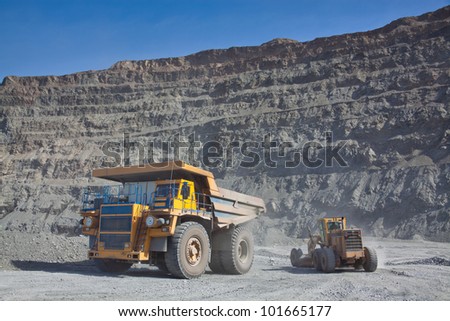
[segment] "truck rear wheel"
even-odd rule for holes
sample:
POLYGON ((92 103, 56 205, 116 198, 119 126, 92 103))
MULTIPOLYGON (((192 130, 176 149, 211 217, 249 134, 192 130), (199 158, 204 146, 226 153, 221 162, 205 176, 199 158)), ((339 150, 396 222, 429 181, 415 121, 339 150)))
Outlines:
POLYGON ((221 247, 229 242, 230 237, 229 237, 228 233, 222 231, 218 231, 214 233, 213 232, 211 244, 212 242, 211 257, 211 261, 209 264, 211 271, 215 273, 222 274, 226 272, 222 261, 221 247))
POLYGON ((366 247, 364 247, 364 251, 365 257, 363 265, 365 271, 368 272, 374 272, 377 268, 377 266, 378 262, 376 253, 374 249, 366 247))
POLYGON ((250 231, 243 227, 238 227, 233 230, 231 237, 231 245, 229 250, 219 252, 221 256, 221 261, 223 265, 225 272, 229 274, 244 274, 248 272, 252 266, 254 254, 254 243, 252 235, 250 231))
POLYGON ((326 273, 334 272, 336 267, 335 256, 333 249, 329 248, 323 248, 320 256, 320 260, 322 268, 322 271, 326 273))
POLYGON ((221 274, 225 273, 225 269, 222 263, 220 252, 216 251, 213 251, 211 255, 211 261, 209 264, 209 266, 212 272, 216 273, 221 274))
POLYGON ((210 249, 209 238, 205 229, 201 224, 192 221, 183 223, 176 228, 175 233, 168 241, 168 249, 165 255, 165 261, 168 271, 173 275, 180 278, 190 279, 199 277, 204 273, 208 263, 209 251, 210 249))
POLYGON ((96 258, 95 263, 98 269, 103 272, 110 273, 115 273, 119 274, 120 273, 124 273, 129 270, 129 269, 132 265, 132 263, 120 262, 112 260, 102 259, 97 259, 96 258))

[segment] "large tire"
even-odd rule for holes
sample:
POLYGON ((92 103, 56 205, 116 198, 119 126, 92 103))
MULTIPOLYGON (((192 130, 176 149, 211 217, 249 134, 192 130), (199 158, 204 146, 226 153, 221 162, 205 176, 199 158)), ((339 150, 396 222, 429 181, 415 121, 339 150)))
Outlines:
POLYGON ((254 242, 253 237, 251 232, 244 227, 239 226, 232 231, 231 238, 231 243, 228 249, 220 252, 221 260, 226 274, 243 274, 247 273, 250 269, 253 263, 254 253, 254 242))
POLYGON ((222 262, 221 257, 221 255, 219 251, 212 251, 211 256, 211 261, 209 264, 209 266, 212 272, 219 274, 223 274, 225 273, 225 269, 222 262))
POLYGON ((222 259, 221 249, 225 243, 225 245, 231 242, 231 236, 227 233, 223 231, 220 231, 213 233, 212 238, 211 260, 209 266, 212 272, 220 274, 224 274, 226 271, 222 259))
POLYGON ((335 270, 336 265, 335 256, 333 249, 329 248, 323 248, 320 256, 320 260, 322 268, 322 271, 326 273, 334 272, 335 270))
POLYGON ((290 256, 291 265, 297 267, 299 267, 300 263, 300 258, 302 257, 303 253, 301 249, 300 248, 296 249, 294 247, 291 251, 290 256))
POLYGON ((365 271, 368 272, 372 272, 376 271, 378 263, 376 251, 374 249, 366 247, 364 247, 364 251, 365 257, 363 265, 365 271))
POLYGON ((132 263, 120 262, 114 260, 102 259, 94 259, 95 263, 98 269, 103 272, 117 274, 124 273, 129 270, 129 269, 132 265, 132 263))
POLYGON ((312 255, 314 268, 318 271, 322 271, 322 267, 320 258, 322 255, 322 253, 323 249, 321 248, 317 248, 319 249, 315 249, 312 255))
POLYGON ((168 271, 173 275, 180 278, 190 279, 200 277, 205 271, 208 262, 210 247, 209 238, 205 229, 201 224, 194 222, 186 222, 176 227, 175 234, 168 240, 168 249, 165 256, 165 261, 168 271))

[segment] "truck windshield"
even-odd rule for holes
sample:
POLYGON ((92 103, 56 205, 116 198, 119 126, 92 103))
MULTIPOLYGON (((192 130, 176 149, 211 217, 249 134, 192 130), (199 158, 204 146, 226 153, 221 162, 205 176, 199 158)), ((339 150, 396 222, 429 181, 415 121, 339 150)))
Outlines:
POLYGON ((178 195, 178 191, 179 187, 178 184, 164 184, 162 185, 158 185, 155 192, 155 196, 158 197, 166 197, 170 196, 171 197, 175 197, 178 195))

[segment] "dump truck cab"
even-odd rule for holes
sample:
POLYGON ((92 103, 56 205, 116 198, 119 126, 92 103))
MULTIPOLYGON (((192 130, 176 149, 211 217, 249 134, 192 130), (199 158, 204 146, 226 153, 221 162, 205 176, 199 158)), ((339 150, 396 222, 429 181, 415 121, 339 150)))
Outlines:
POLYGON ((82 222, 82 232, 90 238, 88 255, 103 272, 124 272, 134 263, 139 262, 148 263, 181 278, 194 278, 203 274, 208 263, 214 272, 238 274, 247 273, 253 260, 253 241, 250 231, 244 226, 265 211, 264 203, 261 199, 221 188, 216 185, 213 174, 180 161, 174 161, 143 166, 109 168, 93 170, 93 176, 120 183, 119 185, 109 185, 88 189, 83 193, 82 222))
POLYGON ((156 181, 156 187, 155 192, 152 193, 152 203, 151 208, 154 210, 161 209, 182 208, 180 209, 197 210, 197 199, 193 181, 183 180, 164 180, 162 181, 156 181))

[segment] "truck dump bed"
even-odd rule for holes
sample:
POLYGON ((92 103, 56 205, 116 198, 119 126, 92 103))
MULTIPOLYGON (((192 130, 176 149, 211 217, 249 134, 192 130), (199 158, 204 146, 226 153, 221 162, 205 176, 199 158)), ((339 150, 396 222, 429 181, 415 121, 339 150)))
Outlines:
POLYGON ((265 205, 262 199, 222 188, 218 187, 215 182, 214 175, 210 172, 187 164, 181 161, 170 161, 168 162, 150 164, 143 166, 135 166, 97 169, 93 171, 93 176, 99 178, 115 181, 123 183, 130 182, 144 182, 162 180, 184 179, 193 181, 196 185, 200 187, 202 193, 210 196, 214 211, 214 215, 218 220, 219 226, 225 226, 232 223, 237 225, 248 221, 265 212, 265 205))

